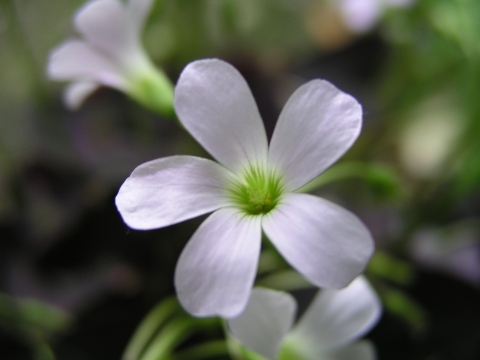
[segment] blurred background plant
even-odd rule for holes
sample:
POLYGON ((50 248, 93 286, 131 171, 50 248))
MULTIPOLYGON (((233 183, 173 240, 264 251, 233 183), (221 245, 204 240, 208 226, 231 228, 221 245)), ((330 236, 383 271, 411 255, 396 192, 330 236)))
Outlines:
MULTIPOLYGON (((148 54, 165 70, 174 84, 185 64, 198 58, 219 57, 234 65, 247 77, 270 135, 285 100, 301 84, 313 78, 324 78, 358 99, 364 108, 364 129, 358 141, 343 159, 306 189, 354 211, 370 227, 378 247, 366 273, 386 306, 381 322, 368 336, 374 342, 380 359, 441 359, 474 360, 480 358, 480 106, 480 2, 473 0, 364 1, 320 0, 156 0, 142 37, 148 54)), ((89 97, 78 111, 69 111, 62 102, 62 84, 51 82, 45 72, 49 52, 66 39, 75 37, 71 17, 84 2, 80 0, 0 0, 0 353, 2 359, 120 359, 171 359, 229 358, 220 321, 188 318, 173 300, 173 268, 181 250, 202 219, 196 219, 156 231, 142 232, 129 230, 122 222, 113 202, 117 190, 136 165, 165 155, 184 154, 207 156, 191 137, 174 123, 143 108, 115 90, 102 88, 89 97)), ((258 284, 292 291, 304 309, 313 292, 266 243, 260 262, 258 284)))

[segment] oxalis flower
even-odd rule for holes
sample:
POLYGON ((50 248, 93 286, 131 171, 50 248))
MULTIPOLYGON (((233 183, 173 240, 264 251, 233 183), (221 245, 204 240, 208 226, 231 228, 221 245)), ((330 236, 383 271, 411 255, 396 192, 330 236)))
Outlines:
POLYGON ((182 124, 218 162, 191 156, 174 156, 151 161, 137 167, 121 187, 116 198, 117 207, 127 225, 135 229, 145 230, 163 227, 214 211, 201 225, 182 252, 175 270, 175 284, 179 299, 187 311, 197 316, 219 315, 227 318, 238 315, 247 303, 255 277, 260 250, 262 229, 286 260, 307 279, 317 286, 331 288, 344 288, 363 270, 373 251, 373 243, 370 233, 357 217, 341 207, 315 196, 294 192, 323 172, 349 148, 359 134, 362 115, 361 107, 354 98, 342 92, 326 81, 314 80, 302 86, 291 97, 280 115, 269 147, 262 121, 251 93, 244 79, 230 64, 212 58, 190 63, 181 74, 175 89, 175 109, 182 124))
POLYGON ((296 310, 296 303, 293 297, 287 293, 261 288, 255 288, 244 312, 238 317, 227 322, 231 332, 242 344, 256 353, 270 360, 280 359, 285 360, 373 360, 377 357, 373 346, 368 340, 356 341, 370 330, 379 320, 381 313, 381 304, 375 293, 365 278, 361 276, 353 281, 348 287, 340 290, 321 290, 315 297, 296 325, 292 328, 296 310))
POLYGON ((152 0, 130 0, 126 3, 119 0, 95 0, 89 2, 78 11, 74 19, 74 24, 77 31, 83 36, 83 40, 78 39, 67 41, 52 51, 48 64, 47 72, 49 77, 55 80, 66 80, 74 82, 65 90, 65 103, 72 109, 78 108, 87 96, 97 89, 101 85, 110 86, 126 93, 148 108, 169 115, 173 113, 173 86, 165 75, 153 65, 141 44, 141 35, 144 23, 150 11, 152 0))

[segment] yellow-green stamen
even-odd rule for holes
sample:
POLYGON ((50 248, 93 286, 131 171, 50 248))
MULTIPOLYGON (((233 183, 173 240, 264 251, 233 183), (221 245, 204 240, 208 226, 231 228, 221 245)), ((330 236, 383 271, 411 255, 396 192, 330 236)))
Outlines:
POLYGON ((268 172, 260 167, 249 166, 237 180, 233 182, 230 192, 235 203, 237 203, 243 211, 250 215, 266 214, 274 208, 279 202, 283 189, 281 177, 272 172, 268 172))

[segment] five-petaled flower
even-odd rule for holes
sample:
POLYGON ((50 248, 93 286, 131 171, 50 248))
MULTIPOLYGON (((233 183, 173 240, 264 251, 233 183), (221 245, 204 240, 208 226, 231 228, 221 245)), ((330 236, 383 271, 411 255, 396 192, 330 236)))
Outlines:
POLYGON ((65 102, 72 109, 78 108, 87 96, 97 89, 101 85, 109 86, 125 92, 145 106, 160 113, 169 115, 173 113, 173 87, 166 75, 154 66, 143 48, 141 44, 141 33, 152 4, 152 0, 130 0, 125 4, 119 0, 94 0, 89 2, 76 13, 74 20, 74 24, 77 31, 83 36, 83 40, 77 39, 67 41, 52 51, 49 61, 47 71, 50 78, 57 80, 68 80, 74 82, 65 90, 65 102))
POLYGON ((296 310, 296 303, 293 297, 287 293, 261 288, 254 288, 250 299, 244 312, 239 316, 228 321, 229 330, 243 345, 258 354, 270 360, 280 359, 285 360, 294 359, 301 360, 372 360, 376 358, 374 347, 368 340, 356 341, 373 327, 379 319, 381 314, 381 304, 373 289, 364 277, 359 276, 347 287, 340 290, 326 289, 319 292, 296 325, 292 328, 296 310))
POLYGON ((262 230, 287 261, 307 279, 317 286, 331 288, 344 288, 363 270, 373 251, 373 241, 369 232, 356 216, 341 207, 315 196, 295 192, 320 174, 339 158, 354 142, 361 130, 362 108, 355 99, 323 80, 314 80, 300 87, 291 97, 282 111, 269 146, 261 118, 252 95, 244 79, 231 65, 216 59, 191 62, 180 75, 175 91, 175 109, 183 125, 218 162, 191 156, 173 156, 148 162, 137 167, 121 187, 116 198, 117 207, 127 225, 135 229, 145 230, 164 227, 214 211, 201 225, 182 252, 176 267, 175 284, 179 299, 187 311, 197 316, 219 315, 228 318, 238 315, 246 306, 255 277, 260 250, 262 230))

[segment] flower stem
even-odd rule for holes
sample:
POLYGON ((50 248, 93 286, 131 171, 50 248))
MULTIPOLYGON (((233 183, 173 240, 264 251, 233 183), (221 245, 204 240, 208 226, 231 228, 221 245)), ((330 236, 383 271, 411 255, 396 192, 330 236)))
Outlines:
POLYGON ((162 324, 181 310, 176 298, 172 297, 165 300, 158 304, 144 319, 138 327, 129 343, 128 344, 122 358, 124 360, 138 360, 162 324))
POLYGON ((195 319, 187 318, 182 318, 178 319, 175 319, 168 323, 155 337, 152 341, 150 346, 146 350, 139 360, 154 360, 171 358, 171 354, 174 348, 189 336, 195 329, 195 319))
POLYGON ((195 346, 191 347, 176 354, 173 357, 174 360, 194 360, 209 359, 213 357, 229 355, 229 350, 225 340, 215 340, 195 346))

